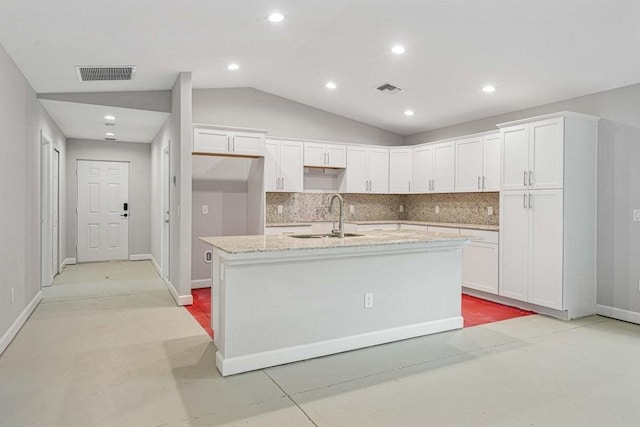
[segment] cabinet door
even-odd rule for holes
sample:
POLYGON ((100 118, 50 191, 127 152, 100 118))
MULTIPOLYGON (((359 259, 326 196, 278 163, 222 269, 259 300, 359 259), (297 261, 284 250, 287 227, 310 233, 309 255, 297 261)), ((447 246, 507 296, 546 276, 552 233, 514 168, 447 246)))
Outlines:
POLYGON ((462 285, 468 288, 474 289, 494 294, 498 294, 498 262, 499 256, 498 245, 492 244, 473 242, 463 248, 462 277, 462 285))
POLYGON ((267 140, 265 143, 264 170, 265 181, 264 183, 266 192, 274 192, 279 190, 279 175, 278 170, 280 147, 280 141, 267 140))
POLYGON ((530 125, 529 161, 530 179, 530 189, 557 189, 563 187, 564 142, 564 118, 556 118, 532 123, 530 125))
POLYGON ((563 310, 563 190, 535 190, 530 192, 530 227, 529 302, 559 310, 563 310))
POLYGON ((194 129, 194 145, 193 150, 194 152, 209 153, 228 153, 230 146, 227 132, 218 130, 200 129, 194 129))
POLYGON ((247 133, 232 133, 232 150, 234 154, 247 155, 264 155, 264 136, 262 135, 247 133))
POLYGON ((455 192, 478 192, 482 190, 483 160, 483 154, 482 137, 477 137, 466 139, 455 141, 455 192))
POLYGON ((391 148, 389 151, 389 193, 407 193, 411 191, 412 148, 391 148))
POLYGON ((303 144, 295 141, 282 141, 281 144, 279 165, 281 190, 289 192, 303 192, 303 178, 304 174, 303 157, 303 144))
POLYGON ((501 137, 499 133, 483 136, 483 171, 482 173, 483 179, 482 183, 483 191, 500 191, 500 145, 501 137))
POLYGON ((367 164, 368 150, 364 147, 349 146, 347 149, 347 166, 346 170, 347 188, 347 193, 363 193, 368 191, 368 171, 367 164))
POLYGON ((449 193, 455 191, 455 147, 453 142, 438 144, 433 146, 433 155, 434 159, 433 166, 433 191, 440 193, 449 193))
POLYGON ((527 191, 501 191, 500 196, 500 258, 499 295, 527 302, 528 276, 528 264, 529 232, 528 220, 529 214, 527 206, 527 191))
POLYGON ((330 144, 325 145, 325 151, 327 155, 327 166, 335 168, 345 168, 347 164, 347 150, 346 146, 340 145, 330 144))
POLYGON ((432 146, 416 147, 413 152, 411 193, 427 193, 431 191, 431 181, 433 173, 433 151, 432 146))
POLYGON ((529 124, 524 124, 501 129, 501 190, 521 190, 527 188, 528 160, 528 154, 529 124))
POLYGON ((368 165, 369 191, 371 192, 384 194, 389 192, 389 150, 385 148, 381 149, 372 148, 368 150, 368 165))
POLYGON ((304 143, 304 166, 317 167, 322 167, 326 166, 325 145, 316 143, 304 143))

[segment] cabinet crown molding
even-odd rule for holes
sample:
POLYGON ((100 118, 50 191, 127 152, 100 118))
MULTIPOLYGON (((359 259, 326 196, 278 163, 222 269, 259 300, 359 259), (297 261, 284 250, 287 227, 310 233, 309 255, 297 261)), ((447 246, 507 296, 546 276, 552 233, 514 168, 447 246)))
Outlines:
POLYGON ((265 129, 248 128, 220 125, 212 124, 196 123, 192 123, 192 129, 213 129, 226 131, 233 132, 243 132, 256 133, 267 134, 269 131, 265 129))
POLYGON ((512 126, 537 121, 555 118, 560 117, 567 117, 597 122, 601 119, 599 117, 585 114, 568 111, 562 111, 560 112, 547 114, 534 117, 529 117, 525 119, 516 120, 502 123, 495 125, 500 128, 512 126))

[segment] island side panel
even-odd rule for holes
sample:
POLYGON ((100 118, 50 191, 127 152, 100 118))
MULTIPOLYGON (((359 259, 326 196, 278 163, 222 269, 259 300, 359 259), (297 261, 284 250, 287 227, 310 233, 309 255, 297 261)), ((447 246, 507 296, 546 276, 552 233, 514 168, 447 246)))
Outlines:
MULTIPOLYGON (((295 354, 311 354, 315 357, 324 354, 331 348, 351 349, 367 346, 373 334, 383 331, 392 331, 382 335, 384 342, 462 327, 461 306, 461 246, 451 248, 436 248, 410 252, 397 251, 396 247, 381 255, 343 254, 335 258, 313 259, 231 265, 225 266, 225 279, 221 282, 221 300, 220 317, 224 319, 224 330, 220 335, 218 364, 224 359, 231 365, 232 359, 248 361, 255 355, 256 364, 240 363, 253 369, 300 359, 295 354), (365 308, 365 293, 373 293, 373 307, 365 308), (339 342, 337 348, 329 342, 339 342)), ((236 373, 235 366, 226 373, 236 373)))

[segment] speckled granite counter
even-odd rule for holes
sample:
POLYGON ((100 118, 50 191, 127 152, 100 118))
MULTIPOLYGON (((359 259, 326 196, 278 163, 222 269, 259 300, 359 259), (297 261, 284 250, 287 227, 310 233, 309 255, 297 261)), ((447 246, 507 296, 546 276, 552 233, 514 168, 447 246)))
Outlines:
MULTIPOLYGON (((344 221, 348 224, 364 225, 373 224, 406 224, 419 225, 443 227, 466 229, 484 230, 491 231, 499 231, 499 225, 468 224, 439 222, 404 220, 369 220, 367 221, 344 221)), ((265 226, 269 227, 305 226, 313 225, 312 221, 307 222, 270 223, 265 226)))
POLYGON ((315 249, 348 248, 370 246, 384 246, 408 244, 419 244, 443 242, 458 242, 462 245, 468 238, 442 233, 433 233, 411 230, 396 230, 392 231, 376 231, 364 232, 362 236, 346 237, 344 239, 329 237, 304 239, 287 235, 228 236, 224 237, 201 237, 200 240, 227 254, 243 254, 265 252, 278 252, 315 249))

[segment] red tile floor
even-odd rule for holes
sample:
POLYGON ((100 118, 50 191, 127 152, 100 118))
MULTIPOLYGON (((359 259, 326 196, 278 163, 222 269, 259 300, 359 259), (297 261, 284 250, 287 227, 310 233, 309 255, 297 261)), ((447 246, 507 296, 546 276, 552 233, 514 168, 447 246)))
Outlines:
MULTIPOLYGON (((481 299, 462 294, 462 313, 464 320, 464 327, 469 327, 535 314, 535 313, 481 299)), ((193 301, 193 305, 185 307, 213 339, 213 332, 210 326, 211 306, 211 292, 210 288, 192 289, 193 301)))

